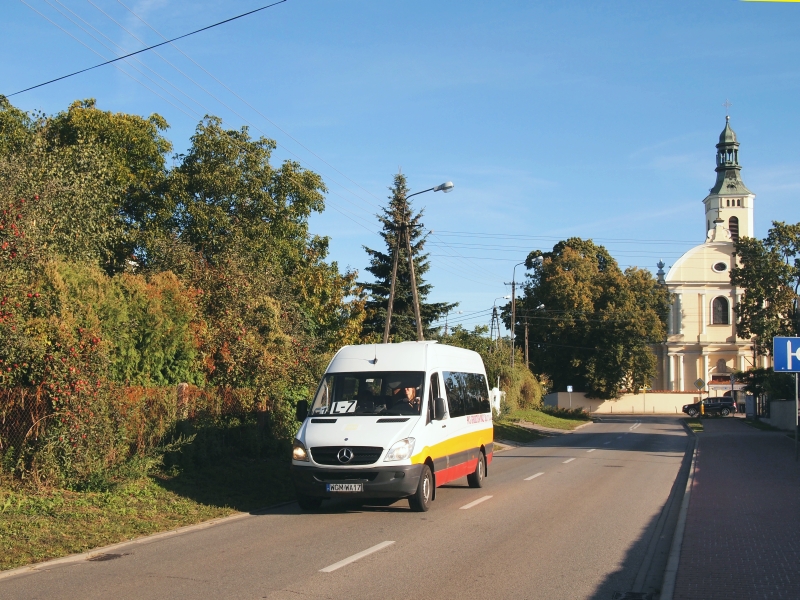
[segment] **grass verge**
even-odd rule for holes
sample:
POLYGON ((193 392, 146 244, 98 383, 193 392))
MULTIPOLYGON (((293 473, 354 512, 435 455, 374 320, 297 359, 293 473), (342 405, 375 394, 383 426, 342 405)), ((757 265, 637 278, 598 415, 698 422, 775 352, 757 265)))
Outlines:
POLYGON ((686 420, 687 426, 695 433, 704 432, 704 427, 702 421, 698 418, 690 418, 686 420))
POLYGON ((531 429, 521 426, 516 423, 506 420, 494 421, 494 438, 498 440, 505 440, 520 443, 529 443, 547 437, 533 429, 531 429))
POLYGON ((88 550, 94 548, 231 514, 236 511, 249 511, 294 498, 289 476, 289 464, 285 459, 223 461, 210 466, 120 482, 103 491, 33 490, 8 481, 0 481, 0 571, 88 550))
POLYGON ((514 422, 524 421, 545 427, 556 429, 568 430, 572 430, 590 421, 589 416, 582 411, 570 411, 562 409, 556 411, 552 410, 519 409, 510 413, 505 419, 514 422))
POLYGON ((777 432, 782 430, 756 419, 757 420, 747 419, 743 419, 744 423, 754 428, 764 431, 770 431, 777 432))

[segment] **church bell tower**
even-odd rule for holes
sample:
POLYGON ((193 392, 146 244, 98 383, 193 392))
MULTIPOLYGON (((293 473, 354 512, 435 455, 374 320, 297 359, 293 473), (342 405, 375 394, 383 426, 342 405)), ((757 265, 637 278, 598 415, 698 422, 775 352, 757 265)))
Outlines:
POLYGON ((726 115, 726 125, 719 137, 719 142, 716 146, 716 181, 709 194, 704 200, 705 208, 706 231, 714 230, 716 219, 722 220, 724 227, 730 231, 731 239, 735 242, 742 236, 754 237, 753 208, 755 195, 746 187, 741 178, 741 167, 739 163, 739 144, 729 122, 730 117, 726 115))

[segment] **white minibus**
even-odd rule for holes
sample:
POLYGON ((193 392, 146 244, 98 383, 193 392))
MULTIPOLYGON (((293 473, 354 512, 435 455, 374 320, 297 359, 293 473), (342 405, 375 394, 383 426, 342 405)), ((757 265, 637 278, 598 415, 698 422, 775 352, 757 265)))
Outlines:
POLYGON ((302 423, 293 445, 292 476, 299 504, 305 510, 318 509, 324 498, 351 497, 391 501, 407 497, 413 511, 428 511, 437 487, 467 475, 470 487, 481 487, 492 459, 493 445, 493 426, 485 368, 479 353, 434 342, 404 342, 395 344, 347 346, 338 351, 327 368, 310 407, 305 400, 297 404, 297 417, 302 423))

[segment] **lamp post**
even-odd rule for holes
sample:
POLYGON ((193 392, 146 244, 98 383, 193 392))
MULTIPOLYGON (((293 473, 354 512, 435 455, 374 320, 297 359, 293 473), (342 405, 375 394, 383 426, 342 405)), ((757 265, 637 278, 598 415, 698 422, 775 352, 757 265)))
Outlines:
POLYGON ((515 317, 516 319, 515 302, 516 298, 515 293, 516 290, 515 285, 515 272, 516 266, 524 265, 525 261, 515 264, 512 273, 512 280, 511 307, 512 311, 511 320, 511 368, 513 369, 515 361, 515 317))
POLYGON ((408 195, 405 199, 405 206, 403 206, 402 221, 399 225, 395 224, 397 233, 393 259, 393 266, 385 327, 383 339, 383 343, 388 343, 395 290, 401 238, 405 236, 411 282, 412 294, 417 334, 417 341, 423 341, 423 334, 420 309, 413 261, 413 257, 407 220, 407 201, 410 197, 431 191, 442 191, 447 194, 454 188, 454 184, 448 181, 437 186, 408 195))

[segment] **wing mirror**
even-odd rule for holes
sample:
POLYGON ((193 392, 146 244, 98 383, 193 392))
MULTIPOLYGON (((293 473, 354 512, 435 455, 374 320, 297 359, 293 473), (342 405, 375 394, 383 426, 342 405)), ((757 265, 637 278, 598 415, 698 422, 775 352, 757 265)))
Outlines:
POLYGON ((445 416, 447 411, 445 401, 443 398, 436 398, 435 403, 435 420, 442 420, 445 416))
POLYGON ((308 400, 302 400, 297 403, 296 408, 295 415, 297 421, 302 422, 307 418, 308 414, 308 400))

